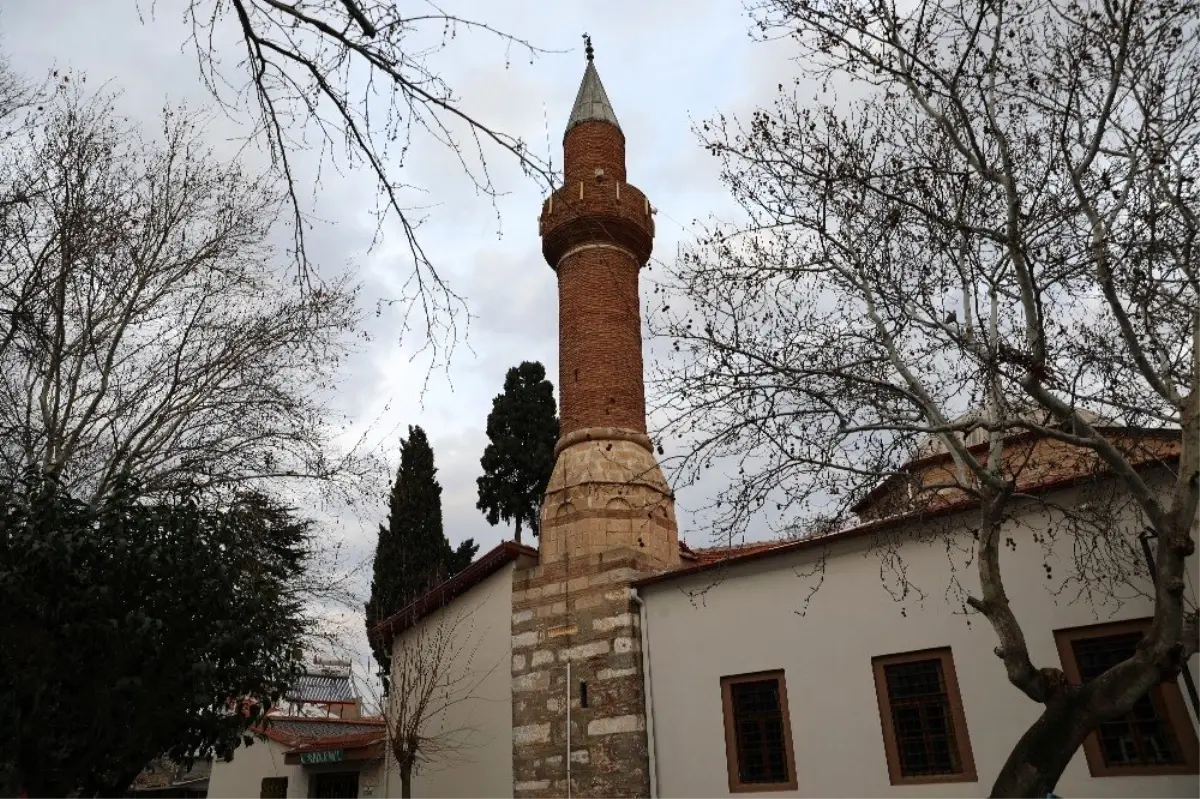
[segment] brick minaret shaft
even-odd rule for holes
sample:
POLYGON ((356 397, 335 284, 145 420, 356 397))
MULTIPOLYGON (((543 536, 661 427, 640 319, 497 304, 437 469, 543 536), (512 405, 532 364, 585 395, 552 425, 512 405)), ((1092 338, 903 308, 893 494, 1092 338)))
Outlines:
POLYGON ((639 576, 679 565, 678 542, 673 499, 646 435, 638 279, 651 251, 654 228, 647 196, 626 181, 624 136, 595 67, 588 42, 588 63, 564 137, 565 183, 545 201, 539 220, 545 258, 557 273, 560 302, 560 440, 542 511, 538 567, 514 572, 512 631, 514 797, 648 797, 649 767, 639 615, 629 584, 639 576))

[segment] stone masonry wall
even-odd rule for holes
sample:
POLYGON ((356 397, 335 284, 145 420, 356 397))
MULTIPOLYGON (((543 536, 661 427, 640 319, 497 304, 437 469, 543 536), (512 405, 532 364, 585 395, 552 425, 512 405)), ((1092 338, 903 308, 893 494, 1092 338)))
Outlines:
POLYGON ((562 446, 567 440, 560 441, 560 450, 546 492, 542 510, 539 544, 541 565, 548 565, 567 557, 580 558, 605 552, 630 549, 648 557, 657 569, 677 567, 679 562, 677 527, 671 490, 644 436, 629 435, 629 431, 592 428, 581 433, 594 433, 596 438, 562 446))
POLYGON ((629 584, 653 568, 645 555, 629 550, 618 550, 514 572, 512 640, 514 796, 518 799, 567 796, 568 756, 572 797, 644 797, 649 795, 648 749, 646 740, 639 614, 630 597, 629 584), (568 755, 567 728, 568 702, 570 709, 570 750, 568 755), (583 706, 581 683, 586 684, 587 706, 583 706), (567 683, 567 663, 571 666, 571 683, 567 683))

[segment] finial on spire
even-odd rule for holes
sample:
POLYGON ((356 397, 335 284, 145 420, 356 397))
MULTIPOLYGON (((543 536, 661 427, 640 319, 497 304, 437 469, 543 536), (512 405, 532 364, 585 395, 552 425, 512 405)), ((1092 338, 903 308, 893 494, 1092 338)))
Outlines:
POLYGON ((594 50, 590 35, 586 34, 582 34, 585 42, 585 52, 587 61, 592 62, 594 58, 594 50))

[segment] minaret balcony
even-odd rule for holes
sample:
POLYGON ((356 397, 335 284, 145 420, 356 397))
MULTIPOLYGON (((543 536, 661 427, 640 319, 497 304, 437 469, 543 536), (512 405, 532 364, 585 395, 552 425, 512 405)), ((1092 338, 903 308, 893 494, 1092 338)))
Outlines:
POLYGON ((650 256, 655 231, 651 207, 645 195, 637 188, 627 183, 611 179, 600 170, 589 179, 570 183, 557 190, 543 204, 538 226, 543 242, 543 254, 550 265, 556 268, 564 255, 576 246, 598 243, 609 243, 626 249, 634 255, 640 265, 644 265, 650 256))

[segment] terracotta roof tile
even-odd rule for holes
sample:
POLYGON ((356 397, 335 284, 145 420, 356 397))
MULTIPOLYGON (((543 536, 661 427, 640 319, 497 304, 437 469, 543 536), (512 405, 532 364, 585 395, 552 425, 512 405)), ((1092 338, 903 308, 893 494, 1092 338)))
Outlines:
POLYGON ((288 717, 269 716, 267 725, 255 725, 254 729, 270 739, 288 746, 299 746, 311 741, 334 737, 371 733, 380 734, 384 724, 382 719, 374 718, 347 719, 325 718, 288 717))
POLYGON ((770 541, 750 542, 731 546, 711 547, 689 550, 694 556, 694 563, 701 565, 715 563, 730 559, 768 550, 788 543, 787 541, 771 540, 770 541))
POLYGON ((385 736, 384 730, 380 728, 369 731, 350 734, 328 736, 308 741, 289 750, 287 754, 298 754, 329 749, 350 749, 370 745, 382 740, 385 736))

